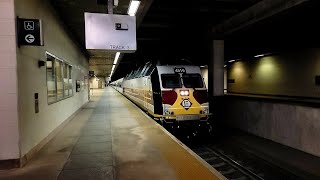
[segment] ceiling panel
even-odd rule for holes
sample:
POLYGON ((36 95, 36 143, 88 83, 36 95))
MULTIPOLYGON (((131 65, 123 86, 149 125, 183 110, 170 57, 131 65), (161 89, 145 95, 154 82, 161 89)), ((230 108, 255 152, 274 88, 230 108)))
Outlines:
MULTIPOLYGON (((188 62, 197 65, 206 65, 210 59, 210 46, 212 39, 212 27, 224 22, 231 17, 262 1, 260 0, 156 0, 141 0, 141 6, 137 14, 137 52, 124 54, 120 63, 114 75, 114 79, 120 78, 136 67, 144 64, 149 61, 160 61, 164 63, 175 63, 188 62)), ((96 0, 50 0, 58 15, 65 25, 69 33, 90 58, 90 69, 94 69, 102 75, 107 77, 110 73, 115 53, 101 50, 95 50, 85 51, 84 26, 84 12, 90 12, 107 13, 107 6, 103 5, 97 5, 96 0)), ((269 46, 274 46, 272 39, 281 37, 289 31, 293 31, 292 35, 300 32, 286 27, 294 28, 295 22, 285 24, 282 22, 289 22, 289 18, 282 20, 278 16, 261 22, 230 35, 226 40, 226 57, 229 58, 252 53, 257 51, 254 49, 262 49, 263 45, 266 40, 270 42, 269 46), (278 32, 277 27, 273 27, 274 24, 282 29, 278 32), (265 41, 260 41, 259 37, 264 37, 265 41), (274 23, 278 19, 279 23, 274 23), (268 37, 263 35, 268 33, 268 37)), ((129 0, 119 0, 119 5, 114 8, 114 14, 126 14, 129 2, 129 0)), ((307 19, 317 15, 310 14, 309 17, 305 16, 299 23, 300 27, 304 25, 303 22, 307 19)), ((295 11, 293 13, 298 14, 294 18, 302 17, 301 14, 307 14, 306 10, 303 12, 295 11)), ((305 30, 301 30, 301 35, 309 33, 305 30)), ((280 15, 283 17, 289 17, 292 13, 288 13, 288 16, 280 15)), ((311 27, 309 23, 304 26, 311 27)), ((286 39, 291 39, 289 34, 286 39)))

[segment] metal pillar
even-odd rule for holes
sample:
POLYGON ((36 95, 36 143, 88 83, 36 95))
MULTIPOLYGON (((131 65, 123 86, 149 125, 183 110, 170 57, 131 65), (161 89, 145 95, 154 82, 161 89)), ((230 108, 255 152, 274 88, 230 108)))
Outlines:
POLYGON ((108 14, 113 14, 113 0, 108 0, 108 14))

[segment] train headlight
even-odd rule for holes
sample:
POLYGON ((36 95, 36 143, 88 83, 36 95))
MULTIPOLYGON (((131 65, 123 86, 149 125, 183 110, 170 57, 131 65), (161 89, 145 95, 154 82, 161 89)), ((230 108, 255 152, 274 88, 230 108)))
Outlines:
POLYGON ((181 96, 188 96, 189 95, 189 91, 187 90, 181 90, 180 93, 181 96))

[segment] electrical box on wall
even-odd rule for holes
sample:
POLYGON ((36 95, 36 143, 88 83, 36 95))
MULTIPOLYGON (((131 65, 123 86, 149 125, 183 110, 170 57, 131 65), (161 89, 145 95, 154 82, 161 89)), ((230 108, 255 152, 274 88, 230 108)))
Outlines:
POLYGON ((76 80, 76 92, 80 92, 81 90, 81 82, 78 80, 76 80))
POLYGON ((35 113, 39 113, 39 102, 38 93, 34 93, 34 101, 35 105, 34 103, 35 107, 35 113))
POLYGON ((136 21, 135 16, 123 15, 112 14, 90 13, 85 13, 85 33, 86 49, 91 49, 108 50, 116 52, 128 53, 135 52, 137 48, 136 41, 136 21))
POLYGON ((227 79, 227 83, 235 83, 235 79, 227 79))
POLYGON ((320 76, 315 76, 315 85, 320 86, 320 76))

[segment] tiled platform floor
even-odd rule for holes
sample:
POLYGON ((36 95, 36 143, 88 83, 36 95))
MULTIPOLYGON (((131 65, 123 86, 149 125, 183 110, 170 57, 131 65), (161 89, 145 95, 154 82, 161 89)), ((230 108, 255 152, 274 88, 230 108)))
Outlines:
POLYGON ((139 180, 162 180, 185 179, 223 179, 225 178, 201 160, 188 151, 188 149, 180 145, 178 141, 171 137, 158 125, 153 121, 149 119, 134 105, 109 86, 106 90, 95 90, 90 102, 69 122, 62 131, 47 144, 36 157, 29 161, 25 167, 11 170, 0 171, 0 180, 77 180, 100 180, 104 179, 139 180))

